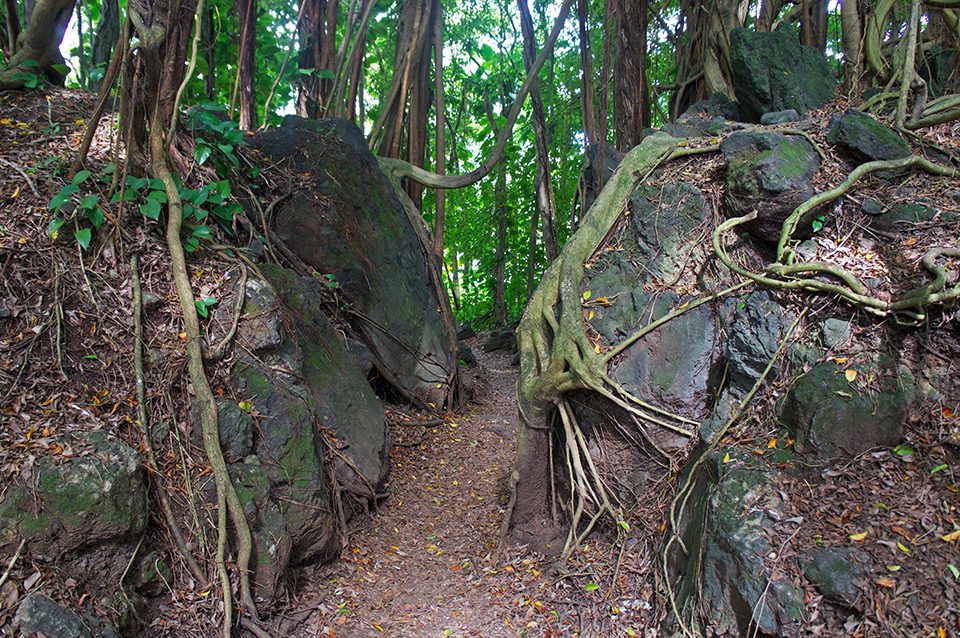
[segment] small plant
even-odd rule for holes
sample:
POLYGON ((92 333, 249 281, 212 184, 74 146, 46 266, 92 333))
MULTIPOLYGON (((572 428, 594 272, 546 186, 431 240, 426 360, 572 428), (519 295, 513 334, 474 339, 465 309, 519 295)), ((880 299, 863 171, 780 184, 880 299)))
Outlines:
POLYGON ((209 316, 209 309, 218 303, 217 299, 210 297, 195 300, 196 311, 201 317, 206 318, 209 316))
POLYGON ((221 177, 226 177, 235 169, 239 168, 239 160, 234 150, 244 142, 244 134, 235 122, 225 117, 225 110, 220 104, 206 103, 193 108, 186 119, 197 135, 195 139, 194 158, 200 166, 213 159, 217 173, 221 177))
POLYGON ((53 213, 53 217, 47 227, 47 233, 53 239, 57 239, 64 224, 71 219, 75 222, 74 238, 84 251, 88 249, 92 238, 92 231, 100 228, 104 220, 104 213, 100 206, 100 196, 93 194, 83 196, 80 186, 89 180, 92 175, 91 171, 84 170, 77 173, 69 184, 65 185, 49 203, 49 208, 53 213))

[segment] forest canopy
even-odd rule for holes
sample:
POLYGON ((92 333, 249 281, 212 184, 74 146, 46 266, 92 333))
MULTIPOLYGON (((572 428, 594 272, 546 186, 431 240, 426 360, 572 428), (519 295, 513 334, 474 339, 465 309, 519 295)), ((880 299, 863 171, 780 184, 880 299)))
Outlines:
MULTIPOLYGON (((105 81, 125 89, 110 66, 116 48, 144 43, 136 13, 175 15, 181 34, 168 39, 171 81, 157 85, 171 102, 181 75, 190 70, 179 97, 181 106, 212 110, 246 130, 278 124, 286 113, 311 118, 334 116, 356 120, 374 152, 440 173, 468 172, 489 158, 538 52, 548 54, 517 115, 516 134, 504 137, 503 157, 492 177, 443 194, 407 180, 407 190, 435 232, 435 250, 442 258, 443 276, 459 318, 483 326, 517 320, 544 267, 575 228, 585 204, 585 149, 603 142, 624 151, 639 143, 646 128, 660 126, 718 91, 736 100, 729 57, 729 33, 738 26, 757 31, 792 29, 801 42, 826 54, 847 98, 856 103, 870 86, 896 92, 904 77, 913 92, 910 104, 915 121, 927 100, 940 96, 956 74, 956 49, 960 44, 960 7, 951 0, 913 3, 891 0, 851 3, 823 0, 577 1, 549 51, 543 51, 561 2, 486 0, 469 3, 369 0, 217 0, 125 3, 107 0, 6 0, 0 34, 6 70, 0 76, 2 86, 36 86, 42 80, 97 92, 105 81), (191 48, 194 11, 199 25, 191 48)), ((956 101, 936 109, 937 122, 956 112, 956 101)))

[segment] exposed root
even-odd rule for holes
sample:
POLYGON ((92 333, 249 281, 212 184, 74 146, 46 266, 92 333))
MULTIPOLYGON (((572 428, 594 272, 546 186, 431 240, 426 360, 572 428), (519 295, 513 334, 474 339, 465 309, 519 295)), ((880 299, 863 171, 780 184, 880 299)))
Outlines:
POLYGON ((788 290, 803 290, 837 295, 853 304, 879 316, 893 315, 900 322, 914 324, 924 320, 927 306, 949 303, 960 297, 960 284, 946 289, 947 279, 945 271, 937 262, 941 257, 960 257, 960 247, 936 247, 929 250, 922 259, 923 266, 933 277, 931 282, 908 292, 897 299, 886 301, 870 295, 866 287, 850 272, 836 265, 817 262, 792 263, 795 253, 791 247, 792 237, 803 215, 812 209, 840 198, 862 177, 875 171, 916 168, 935 175, 954 177, 960 176, 960 169, 939 165, 919 156, 913 155, 898 160, 873 161, 857 166, 843 182, 829 190, 816 194, 798 206, 784 222, 777 248, 777 261, 758 273, 736 264, 727 252, 722 239, 724 233, 756 218, 756 213, 727 220, 715 229, 712 240, 714 250, 721 262, 732 271, 753 281, 769 287, 788 290), (825 275, 839 281, 835 283, 813 278, 809 275, 825 275))
MULTIPOLYGON (((139 259, 136 255, 131 258, 130 264, 133 293, 134 328, 134 364, 138 417, 142 430, 143 444, 145 452, 147 468, 151 476, 159 477, 146 406, 146 395, 143 359, 142 320, 142 291, 139 273, 139 259)), ((178 552, 183 559, 190 573, 202 588, 207 588, 209 580, 188 549, 181 529, 174 515, 170 501, 165 489, 158 485, 156 491, 167 528, 171 535, 178 552)))
POLYGON ((216 562, 221 581, 224 604, 223 635, 227 638, 231 636, 233 607, 229 575, 225 563, 228 512, 236 532, 238 544, 237 562, 241 586, 241 601, 252 618, 257 620, 257 612, 250 588, 249 568, 252 549, 252 536, 236 491, 230 479, 219 441, 217 405, 204 370, 202 344, 198 317, 180 236, 182 221, 182 200, 169 168, 163 128, 158 113, 154 118, 150 129, 151 167, 155 177, 164 183, 168 199, 168 219, 166 231, 167 246, 171 256, 173 276, 184 320, 189 371, 199 409, 204 447, 212 468, 217 492, 218 530, 216 562))

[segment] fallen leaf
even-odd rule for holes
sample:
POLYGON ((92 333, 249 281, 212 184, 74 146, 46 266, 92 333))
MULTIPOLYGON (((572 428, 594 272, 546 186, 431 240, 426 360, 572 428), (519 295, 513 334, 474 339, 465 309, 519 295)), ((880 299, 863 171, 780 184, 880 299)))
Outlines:
POLYGON ((776 438, 772 438, 767 444, 767 448, 769 449, 773 449, 777 447, 777 440, 776 438))
POLYGON ((868 531, 863 531, 863 532, 852 534, 849 537, 850 540, 857 542, 863 541, 868 535, 868 531))
POLYGON ((953 542, 960 539, 960 528, 952 532, 945 535, 940 538, 946 542, 953 542))
POLYGON ((836 364, 841 365, 845 364, 848 360, 848 358, 846 357, 836 357, 832 359, 836 364))
POLYGON ((727 464, 728 463, 732 460, 729 453, 726 453, 722 461, 723 464, 727 464))
POLYGON ((896 582, 893 578, 879 577, 875 579, 875 583, 880 586, 886 588, 891 589, 896 586, 896 582))
POLYGON ((853 369, 847 369, 844 373, 845 378, 849 383, 853 383, 856 379, 858 374, 857 370, 853 369))
POLYGON ((898 565, 890 565, 886 566, 886 569, 891 572, 896 572, 900 570, 902 566, 898 565))
POLYGON ((905 546, 902 542, 898 541, 897 544, 898 549, 902 552, 906 554, 910 554, 911 550, 905 546))
POLYGON ((918 239, 914 237, 910 237, 903 242, 903 245, 907 247, 911 247, 917 244, 918 239))
POLYGON ((595 583, 591 582, 583 586, 583 589, 588 592, 590 592, 595 591, 599 589, 599 585, 595 583))
POLYGON ((591 296, 591 290, 587 290, 583 293, 582 297, 584 301, 585 301, 589 300, 591 296))
POLYGON ((588 314, 588 321, 593 319, 595 315, 595 312, 592 310, 590 310, 588 314))

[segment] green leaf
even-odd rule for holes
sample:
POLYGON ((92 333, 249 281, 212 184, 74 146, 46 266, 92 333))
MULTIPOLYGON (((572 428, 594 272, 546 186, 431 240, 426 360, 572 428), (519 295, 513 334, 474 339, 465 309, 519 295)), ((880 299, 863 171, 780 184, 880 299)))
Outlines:
POLYGON ((209 158, 212 153, 212 149, 210 146, 202 145, 196 145, 194 153, 194 157, 199 165, 203 165, 209 158))
POLYGON ((55 197, 49 202, 49 210, 56 211, 60 209, 66 203, 70 200, 71 196, 80 191, 79 187, 74 184, 70 184, 63 187, 55 197))
POLYGON ((195 252, 199 246, 199 240, 192 236, 188 236, 183 242, 186 252, 191 253, 195 252))
POLYGON ((139 210, 146 217, 155 221, 159 219, 161 208, 161 203, 155 199, 148 199, 145 203, 140 205, 139 210))
POLYGON ((595 584, 597 583, 590 582, 583 586, 583 589, 588 592, 590 592, 595 591, 599 589, 599 585, 595 584))
POLYGON ((19 63, 19 67, 35 68, 39 69, 41 66, 39 61, 32 59, 28 59, 19 63))
POLYGON ((932 469, 930 472, 931 475, 935 474, 942 471, 949 469, 949 465, 947 464, 940 464, 932 469))
POLYGON ((89 246, 91 239, 91 228, 82 228, 77 230, 74 234, 76 240, 83 250, 87 250, 89 246))
POLYGON ((946 566, 955 579, 956 580, 960 580, 960 570, 954 564, 950 563, 946 566))
POLYGON ((150 200, 154 200, 160 203, 165 204, 168 200, 167 195, 165 190, 151 190, 147 197, 149 201, 150 200))
POLYGON ((99 200, 99 195, 89 195, 82 198, 80 202, 80 207, 86 210, 95 209, 99 200))
POLYGON ((75 186, 81 184, 87 180, 92 174, 92 172, 88 170, 81 170, 73 177, 72 182, 75 186))
POLYGON ((193 228, 192 236, 201 239, 205 239, 211 237, 211 231, 209 227, 202 225, 198 225, 193 228))
POLYGON ((70 67, 64 64, 53 64, 50 68, 65 77, 69 74, 71 70, 70 67))
POLYGON ((901 457, 911 456, 915 454, 915 450, 910 446, 905 444, 901 444, 893 448, 894 453, 901 457))
POLYGON ((96 207, 87 210, 87 216, 94 228, 95 229, 99 229, 103 223, 104 219, 104 215, 102 209, 98 206, 94 206, 96 207))
POLYGON ((630 531, 630 525, 624 520, 618 520, 618 525, 624 530, 628 532, 630 531))
POLYGON ((325 69, 320 69, 318 73, 318 77, 322 79, 334 79, 334 73, 332 70, 324 68, 325 69))
POLYGON ((57 232, 64 225, 65 221, 55 216, 49 223, 47 227, 47 233, 52 239, 57 232))
POLYGON ((229 144, 218 143, 217 146, 218 148, 223 154, 228 155, 232 154, 234 150, 233 146, 229 144))
POLYGON ((217 304, 218 300, 208 296, 207 298, 195 300, 195 306, 199 315, 204 318, 208 317, 209 312, 209 308, 217 304))

